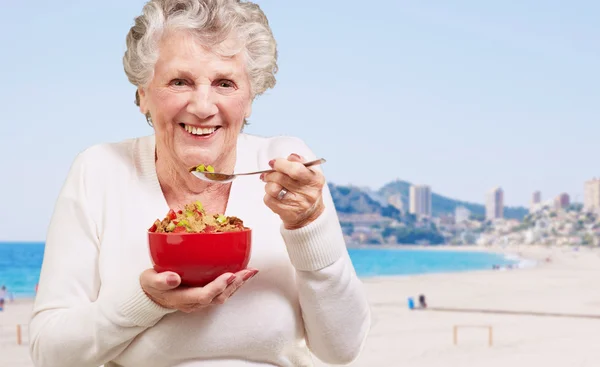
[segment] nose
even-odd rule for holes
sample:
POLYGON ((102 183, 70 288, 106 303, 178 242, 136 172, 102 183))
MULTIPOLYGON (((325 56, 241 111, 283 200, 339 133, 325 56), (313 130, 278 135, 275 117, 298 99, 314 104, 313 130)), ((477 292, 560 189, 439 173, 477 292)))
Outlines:
POLYGON ((209 118, 214 115, 218 112, 218 108, 213 99, 212 90, 210 85, 199 85, 193 93, 191 93, 191 97, 187 107, 188 112, 195 115, 200 119, 204 120, 209 118))

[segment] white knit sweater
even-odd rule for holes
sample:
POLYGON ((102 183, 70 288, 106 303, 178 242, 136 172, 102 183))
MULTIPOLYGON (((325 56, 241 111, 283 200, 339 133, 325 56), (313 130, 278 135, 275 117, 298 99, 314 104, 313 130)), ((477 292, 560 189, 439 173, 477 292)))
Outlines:
MULTIPOLYGON (((60 193, 49 228, 39 286, 30 327, 30 348, 32 359, 37 367, 83 367, 112 366, 138 367, 245 366, 312 366, 312 354, 329 364, 346 364, 358 357, 370 328, 370 309, 361 283, 349 259, 329 189, 324 189, 325 211, 316 221, 301 229, 285 231, 279 218, 263 204, 264 184, 257 176, 242 176, 233 182, 226 214, 240 217, 253 231, 253 248, 249 265, 261 271, 223 305, 217 305, 189 314, 162 308, 146 297, 139 284, 139 273, 152 266, 147 243, 147 230, 155 219, 164 217, 168 208, 157 179, 154 160, 155 144, 154 135, 120 142, 93 146, 77 156, 60 193)), ((288 137, 265 138, 242 133, 238 139, 236 173, 268 168, 268 160, 296 153, 311 160, 316 157, 300 139, 288 137)))

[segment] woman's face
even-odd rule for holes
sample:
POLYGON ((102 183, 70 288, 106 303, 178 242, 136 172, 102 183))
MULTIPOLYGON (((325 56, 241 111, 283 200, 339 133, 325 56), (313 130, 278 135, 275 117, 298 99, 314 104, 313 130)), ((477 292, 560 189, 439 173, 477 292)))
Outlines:
POLYGON ((243 58, 240 54, 229 58, 222 57, 205 48, 186 32, 175 32, 165 37, 159 47, 160 55, 155 66, 154 76, 147 89, 139 88, 141 113, 150 113, 155 131, 158 159, 166 159, 178 169, 188 168, 200 164, 212 164, 218 172, 219 165, 227 155, 235 150, 237 138, 241 130, 244 119, 251 113, 251 89, 243 58))

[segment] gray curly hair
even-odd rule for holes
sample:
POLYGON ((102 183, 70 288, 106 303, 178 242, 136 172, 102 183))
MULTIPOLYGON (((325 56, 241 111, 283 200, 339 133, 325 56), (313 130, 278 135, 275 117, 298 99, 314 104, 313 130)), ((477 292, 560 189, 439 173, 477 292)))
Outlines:
MULTIPOLYGON (((137 87, 144 87, 151 81, 158 56, 158 47, 162 36, 169 30, 188 30, 205 45, 227 57, 243 51, 251 86, 252 98, 262 94, 268 89, 274 87, 276 82, 275 75, 277 71, 277 46, 266 16, 257 4, 235 0, 150 0, 143 8, 142 14, 137 17, 126 38, 127 49, 123 58, 125 72, 130 82, 137 87), (213 49, 232 36, 238 40, 237 49, 213 49)), ((139 106, 139 95, 136 90, 135 104, 139 106)))

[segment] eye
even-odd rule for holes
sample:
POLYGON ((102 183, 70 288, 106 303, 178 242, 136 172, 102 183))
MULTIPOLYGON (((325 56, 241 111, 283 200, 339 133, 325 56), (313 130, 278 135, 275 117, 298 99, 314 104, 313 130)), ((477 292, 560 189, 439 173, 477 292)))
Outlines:
POLYGON ((232 81, 228 80, 221 80, 218 82, 218 86, 222 88, 235 88, 235 85, 232 81))
POLYGON ((170 82, 170 85, 178 87, 182 87, 188 85, 188 82, 182 79, 175 79, 170 82))

